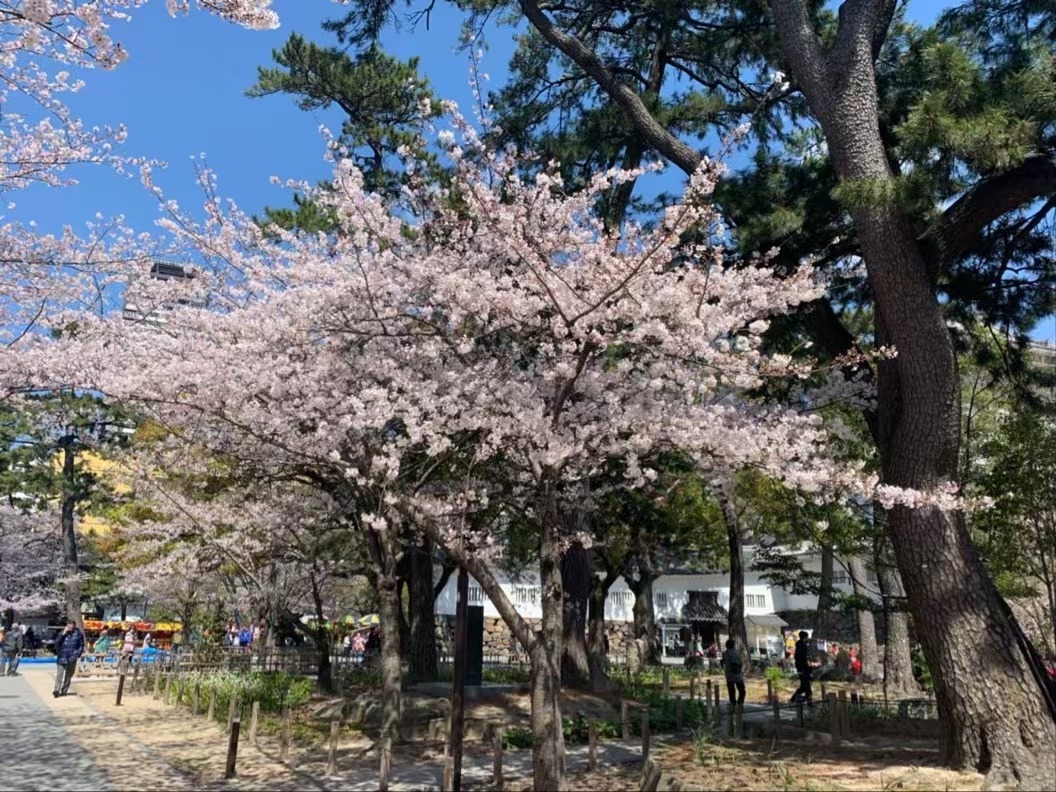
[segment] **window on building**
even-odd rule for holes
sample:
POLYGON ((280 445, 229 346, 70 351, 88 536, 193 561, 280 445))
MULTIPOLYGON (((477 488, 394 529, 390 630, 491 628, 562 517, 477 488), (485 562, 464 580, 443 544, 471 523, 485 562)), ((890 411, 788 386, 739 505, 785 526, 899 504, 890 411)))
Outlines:
POLYGON ((838 569, 833 571, 833 585, 844 586, 849 586, 851 583, 850 577, 846 569, 838 569))
POLYGON ((479 586, 471 584, 468 588, 468 596, 467 598, 468 604, 473 604, 480 605, 484 603, 484 595, 482 590, 479 586))
POLYGON ((625 607, 631 604, 633 596, 631 591, 623 590, 614 591, 610 590, 607 595, 607 597, 614 607, 625 607))
POLYGON ((750 608, 765 608, 766 604, 766 598, 764 594, 747 594, 745 598, 746 600, 746 606, 750 608))
POLYGON ((663 608, 667 607, 668 603, 668 597, 666 592, 658 592, 654 594, 654 603, 656 607, 663 608))
POLYGON ((513 600, 516 605, 534 605, 538 603, 540 590, 538 586, 515 586, 513 590, 513 600))

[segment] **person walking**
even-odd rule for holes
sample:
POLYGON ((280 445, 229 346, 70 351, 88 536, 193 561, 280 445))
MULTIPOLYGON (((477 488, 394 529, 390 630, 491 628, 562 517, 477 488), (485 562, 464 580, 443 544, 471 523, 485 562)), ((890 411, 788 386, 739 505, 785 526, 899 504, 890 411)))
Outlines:
POLYGON ((807 631, 799 631, 799 640, 795 643, 794 654, 794 664, 801 683, 790 699, 791 703, 796 703, 804 699, 808 705, 812 705, 812 665, 810 659, 809 637, 807 631))
POLYGON ((6 676, 14 676, 17 674, 17 670, 24 645, 24 640, 21 626, 17 624, 13 624, 11 628, 6 634, 3 640, 2 648, 6 665, 6 676))
POLYGON ((726 648, 722 655, 721 661, 724 671, 730 705, 743 707, 746 691, 741 657, 736 647, 735 640, 731 638, 726 641, 726 648))
POLYGON ((56 652, 56 674, 53 694, 56 698, 67 694, 80 657, 84 653, 85 645, 84 635, 72 619, 68 619, 64 630, 56 640, 55 648, 56 652))

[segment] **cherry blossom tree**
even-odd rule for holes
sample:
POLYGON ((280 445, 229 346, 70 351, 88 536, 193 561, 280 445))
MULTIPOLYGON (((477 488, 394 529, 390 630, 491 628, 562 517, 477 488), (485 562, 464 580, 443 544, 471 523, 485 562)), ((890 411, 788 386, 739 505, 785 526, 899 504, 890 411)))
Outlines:
MULTIPOLYGON (((528 182, 518 178, 515 152, 490 152, 456 115, 453 130, 438 133, 456 175, 446 190, 408 190, 398 207, 364 190, 360 173, 337 154, 331 190, 312 196, 331 210, 341 226, 332 235, 263 230, 218 197, 212 174, 202 171, 206 219, 197 223, 170 202, 162 202, 169 249, 191 268, 193 279, 134 281, 138 322, 111 315, 58 314, 52 321, 75 332, 23 339, 16 372, 29 383, 74 383, 127 403, 173 430, 173 441, 190 443, 318 488, 340 502, 344 518, 363 536, 377 574, 384 644, 396 645, 396 563, 407 522, 425 529, 479 581, 531 658, 535 783, 540 790, 564 787, 562 724, 556 696, 560 683, 562 610, 561 551, 575 540, 589 546, 590 536, 568 536, 560 515, 592 497, 587 484, 603 464, 620 469, 627 487, 640 487, 657 475, 642 461, 675 449, 706 471, 756 467, 815 498, 846 488, 872 495, 874 483, 827 453, 828 432, 805 389, 786 407, 751 395, 769 380, 802 380, 813 372, 810 362, 765 353, 759 340, 769 317, 816 298, 824 288, 806 265, 779 278, 760 262, 735 269, 723 266, 721 221, 708 198, 722 168, 707 161, 655 226, 607 230, 593 211, 598 197, 636 173, 602 173, 580 192, 564 197, 550 168, 528 182), (506 514, 531 523, 538 534, 543 618, 537 629, 521 618, 496 582, 497 530, 506 514)), ((399 658, 383 666, 387 737, 394 736, 399 710, 399 658)), ((925 495, 886 492, 907 502, 925 495)))
MULTIPOLYGON (((129 20, 133 11, 148 0, 0 0, 0 150, 0 190, 9 206, 15 203, 18 191, 34 184, 56 187, 73 185, 76 166, 93 165, 133 171, 146 160, 119 153, 127 132, 122 125, 88 127, 70 111, 66 100, 85 86, 84 77, 95 68, 111 69, 124 61, 128 54, 115 35, 115 26, 129 20)), ((34 228, 0 219, 0 303, 5 321, 0 322, 0 339, 22 334, 39 318, 87 299, 94 306, 107 294, 74 287, 69 278, 57 282, 51 275, 56 267, 81 267, 84 279, 90 281, 111 257, 125 258, 141 252, 132 240, 119 241, 120 231, 112 221, 93 220, 86 234, 74 234, 72 224, 59 234, 41 234, 34 228), (104 238, 109 241, 104 248, 98 244, 104 238)), ((197 0, 193 5, 249 29, 266 29, 278 26, 278 17, 270 8, 271 0, 197 0)), ((170 14, 188 13, 191 4, 186 0, 165 0, 170 14)))
POLYGON ((273 629, 305 612, 314 613, 319 685, 325 690, 332 690, 331 639, 326 624, 340 615, 330 608, 340 590, 364 568, 366 561, 361 543, 345 521, 340 505, 323 489, 294 479, 277 480, 263 472, 237 466, 231 458, 198 463, 205 456, 187 454, 184 448, 179 454, 138 452, 125 458, 130 469, 137 471, 139 502, 154 518, 131 521, 118 529, 124 544, 121 554, 126 577, 139 583, 156 600, 160 590, 179 604, 185 623, 200 600, 200 586, 186 587, 180 580, 210 580, 227 606, 265 620, 273 629))
POLYGON ((35 612, 60 605, 62 601, 62 582, 63 556, 58 517, 55 510, 25 511, 9 505, 0 506, 0 610, 12 609, 18 613, 35 612))

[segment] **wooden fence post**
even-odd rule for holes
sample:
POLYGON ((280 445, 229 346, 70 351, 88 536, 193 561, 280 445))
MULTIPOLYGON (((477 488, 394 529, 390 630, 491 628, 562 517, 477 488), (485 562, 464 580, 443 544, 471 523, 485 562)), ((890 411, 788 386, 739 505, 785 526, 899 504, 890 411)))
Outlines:
POLYGON ((496 728, 493 738, 493 785, 498 789, 502 789, 503 785, 503 770, 502 743, 503 733, 501 728, 496 728))
POLYGON ((115 706, 121 706, 125 683, 126 674, 123 668, 119 675, 115 706))
POLYGON ((691 702, 696 698, 697 692, 697 684, 696 675, 690 677, 690 689, 689 696, 691 702))
POLYGON ((824 701, 828 700, 826 683, 823 681, 820 682, 821 699, 824 701))
POLYGON ((595 715, 590 715, 588 722, 588 771, 592 771, 596 770, 597 764, 597 720, 595 715))
POLYGON ((640 724, 642 743, 642 758, 643 762, 648 759, 650 747, 650 724, 649 711, 648 707, 644 707, 641 712, 640 720, 640 724))
POLYGON ((337 769, 337 752, 340 728, 340 722, 335 719, 331 721, 329 748, 328 753, 327 775, 332 776, 336 775, 337 769))
POLYGON ((208 709, 207 712, 207 719, 211 721, 215 720, 215 709, 217 694, 216 686, 215 686, 210 689, 208 709))
POLYGON ((771 679, 767 679, 767 692, 766 697, 767 703, 769 703, 776 700, 773 683, 771 679))
POLYGON ((716 730, 717 731, 721 723, 720 692, 718 684, 716 683, 713 688, 714 697, 713 702, 716 730))
POLYGON ((842 738, 850 738, 850 726, 849 711, 846 691, 841 690, 838 695, 840 718, 840 729, 842 738))
POLYGON ((621 713, 622 739, 625 741, 629 740, 630 736, 629 715, 629 705, 627 700, 623 699, 621 702, 621 713))
POLYGON ((200 714, 201 682, 199 677, 195 682, 192 692, 192 715, 197 718, 200 714))
POLYGON ((283 719, 282 726, 280 748, 280 761, 285 764, 289 762, 289 754, 291 734, 291 712, 288 705, 284 705, 282 715, 283 719))
POLYGON ((841 728, 838 698, 834 692, 827 695, 827 702, 829 710, 831 745, 835 747, 839 745, 842 736, 841 732, 841 728))
POLYGON ((677 734, 682 732, 684 720, 684 705, 682 696, 678 695, 675 700, 675 730, 677 734))
POLYGON ((229 711, 227 725, 225 732, 229 734, 231 731, 232 725, 240 711, 238 693, 233 691, 230 698, 229 705, 229 711))
POLYGON ((251 709, 251 717, 249 735, 250 742, 256 740, 259 721, 260 704, 260 700, 254 700, 251 709))
POLYGON ((388 792, 389 776, 391 768, 391 742, 386 740, 381 751, 379 773, 379 792, 388 792))
POLYGON ((445 741, 444 750, 442 771, 441 788, 442 792, 450 792, 453 787, 453 776, 454 770, 452 753, 450 743, 450 739, 445 741))
POLYGON ((229 779, 233 778, 236 774, 236 766, 239 736, 240 730, 240 712, 235 712, 232 719, 229 723, 229 739, 227 757, 224 778, 229 779))

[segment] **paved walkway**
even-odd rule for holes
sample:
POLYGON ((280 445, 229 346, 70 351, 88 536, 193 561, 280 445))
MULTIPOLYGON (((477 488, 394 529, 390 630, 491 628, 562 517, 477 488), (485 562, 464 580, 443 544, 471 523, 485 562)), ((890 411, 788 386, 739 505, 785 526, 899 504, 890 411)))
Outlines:
MULTIPOLYGON (((3 772, 3 788, 14 790, 58 790, 74 792, 81 790, 114 790, 106 778, 87 753, 80 748, 61 719, 33 690, 24 675, 0 678, 0 742, 5 754, 5 768, 3 772)), ((33 675, 45 675, 46 671, 41 670, 33 675)))
MULTIPOLYGON (((98 711, 76 692, 85 682, 76 678, 68 696, 52 698, 54 666, 22 665, 19 678, 0 678, 0 741, 0 746, 13 745, 11 757, 17 756, 20 772, 9 777, 14 789, 54 792, 77 792, 81 790, 142 790, 146 785, 154 792, 186 792, 194 788, 189 780, 128 732, 113 718, 98 711)), ((4 789, 10 780, 4 776, 4 789)))
MULTIPOLYGON (((354 768, 346 766, 335 776, 326 776, 307 766, 286 772, 282 778, 242 778, 227 782, 210 780, 197 784, 166 761, 157 749, 148 747, 126 726, 75 692, 86 680, 80 680, 66 697, 55 699, 51 696, 52 667, 23 668, 20 677, 0 677, 0 747, 4 768, 2 788, 23 792, 34 790, 58 792, 141 790, 183 792, 196 789, 305 789, 362 792, 378 789, 376 762, 354 768)), ((390 773, 391 792, 441 789, 441 760, 409 762, 402 756, 390 773)), ((637 739, 628 742, 606 741, 599 744, 598 765, 603 767, 640 761, 641 747, 637 739)), ((493 770, 491 753, 469 752, 463 757, 463 783, 483 787, 491 783, 493 770)), ((510 748, 503 755, 503 775, 508 780, 530 778, 532 773, 531 750, 510 748)), ((586 770, 587 746, 569 746, 565 763, 569 773, 586 770)), ((227 741, 218 729, 217 741, 227 741)))

